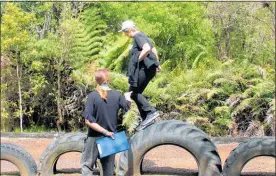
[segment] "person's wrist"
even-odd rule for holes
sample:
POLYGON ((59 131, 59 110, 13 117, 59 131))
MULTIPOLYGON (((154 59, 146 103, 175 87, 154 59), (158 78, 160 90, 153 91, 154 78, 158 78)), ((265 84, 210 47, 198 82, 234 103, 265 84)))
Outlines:
POLYGON ((106 131, 105 129, 103 133, 106 137, 108 132, 107 129, 106 131))

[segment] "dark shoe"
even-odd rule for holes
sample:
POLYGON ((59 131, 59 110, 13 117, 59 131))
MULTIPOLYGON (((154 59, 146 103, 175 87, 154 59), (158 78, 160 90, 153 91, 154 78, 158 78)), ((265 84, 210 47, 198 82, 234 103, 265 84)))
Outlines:
POLYGON ((150 126, 155 123, 155 120, 152 120, 151 122, 146 125, 142 126, 143 125, 140 125, 135 129, 137 132, 142 130, 150 126))
POLYGON ((140 125, 143 126, 147 126, 147 124, 148 124, 155 119, 160 115, 158 111, 155 111, 155 112, 148 114, 145 120, 142 121, 140 125))

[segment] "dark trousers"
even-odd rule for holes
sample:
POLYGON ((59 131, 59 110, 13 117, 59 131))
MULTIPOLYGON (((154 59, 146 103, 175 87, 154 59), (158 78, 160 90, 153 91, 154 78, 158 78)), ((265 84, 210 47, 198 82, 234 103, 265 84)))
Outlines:
POLYGON ((149 112, 154 112, 157 110, 151 106, 147 100, 142 94, 148 84, 151 80, 156 74, 156 67, 153 66, 148 69, 145 67, 141 67, 139 70, 138 86, 136 87, 131 86, 129 87, 129 91, 132 91, 131 98, 133 99, 137 106, 139 110, 141 116, 143 120, 144 120, 149 112))
MULTIPOLYGON (((93 176, 93 170, 92 170, 95 164, 99 154, 98 149, 96 143, 96 139, 100 138, 98 137, 88 137, 85 139, 84 146, 81 158, 81 166, 82 176, 93 176)), ((103 171, 103 176, 113 176, 114 174, 114 168, 115 154, 100 159, 103 171)))

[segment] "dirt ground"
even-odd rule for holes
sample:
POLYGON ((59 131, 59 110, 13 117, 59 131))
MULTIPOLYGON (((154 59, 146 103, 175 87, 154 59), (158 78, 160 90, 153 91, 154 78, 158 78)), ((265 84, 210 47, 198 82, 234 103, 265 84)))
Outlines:
MULTIPOLYGON (((145 175, 174 175, 197 176, 197 164, 194 158, 186 151, 176 146, 168 145, 164 145, 153 149, 147 153, 144 159, 142 166, 142 170, 145 175)), ((13 143, 21 146, 31 154, 35 160, 37 164, 41 155, 46 148, 54 139, 38 138, 39 139, 29 138, 22 138, 18 139, 10 138, 1 138, 1 143, 13 143)), ((258 157, 248 162, 242 171, 242 175, 251 176, 270 176, 275 175, 275 158, 267 157, 258 157)), ((79 176, 80 166, 80 160, 81 154, 76 152, 73 152, 62 155, 58 161, 57 166, 57 170, 64 172, 56 175, 63 176, 79 176)), ((231 151, 239 144, 234 143, 232 144, 218 144, 217 147, 223 164, 226 159, 231 151)), ((1 175, 9 173, 16 173, 17 169, 12 163, 5 161, 1 161, 1 175)), ((117 162, 118 161, 119 153, 116 157, 117 162)))

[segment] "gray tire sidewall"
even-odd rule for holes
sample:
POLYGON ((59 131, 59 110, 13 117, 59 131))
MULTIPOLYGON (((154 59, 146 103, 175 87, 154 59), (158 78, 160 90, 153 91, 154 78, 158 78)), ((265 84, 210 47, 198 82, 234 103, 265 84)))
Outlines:
POLYGON ((247 163, 251 160, 257 157, 262 156, 268 156, 275 157, 275 139, 271 138, 266 138, 268 139, 253 139, 246 142, 242 143, 232 151, 226 160, 223 169, 223 175, 226 176, 238 176, 241 174, 242 170, 247 163))
POLYGON ((37 172, 37 166, 34 160, 30 154, 23 148, 17 145, 13 144, 4 143, 2 144, 1 145, 1 160, 5 160, 10 162, 12 163, 18 168, 21 175, 30 176, 35 176, 37 172))
POLYGON ((195 159, 198 165, 199 175, 201 176, 212 175, 212 173, 206 173, 210 171, 209 166, 207 163, 211 156, 204 154, 207 150, 217 150, 214 144, 208 145, 204 145, 204 143, 200 140, 205 137, 205 138, 209 139, 206 134, 199 129, 191 125, 186 124, 181 121, 172 120, 170 123, 178 124, 183 127, 179 127, 180 132, 177 132, 178 129, 173 130, 169 130, 166 128, 162 129, 162 123, 169 123, 165 121, 154 125, 157 125, 156 130, 150 130, 154 127, 149 127, 142 132, 135 134, 131 139, 131 150, 122 153, 122 157, 127 155, 128 163, 128 170, 126 175, 140 175, 140 169, 142 168, 136 166, 140 166, 145 154, 152 149, 157 146, 169 144, 170 145, 175 145, 180 147, 188 151, 195 159), (193 135, 184 136, 179 134, 187 130, 188 131, 192 131, 193 135), (187 128, 184 131, 183 128, 187 128), (142 138, 144 140, 138 140, 142 138))
POLYGON ((44 176, 49 175, 54 175, 56 165, 58 160, 61 155, 70 152, 82 152, 83 147, 84 143, 84 138, 87 137, 83 134, 66 134, 61 136, 56 139, 50 144, 49 144, 40 157, 39 170, 40 175, 44 176), (76 140, 72 141, 73 138, 79 138, 76 140))
MULTIPOLYGON (((40 175, 42 176, 53 175, 56 168, 55 169, 58 160, 61 155, 70 152, 78 152, 82 153, 82 152, 84 148, 84 140, 87 136, 84 134, 81 133, 77 134, 66 134, 57 138, 57 139, 50 144, 48 146, 45 150, 41 156, 39 168, 40 175)), ((97 164, 100 171, 100 175, 102 175, 102 171, 100 162, 98 161, 97 160, 97 164)))

